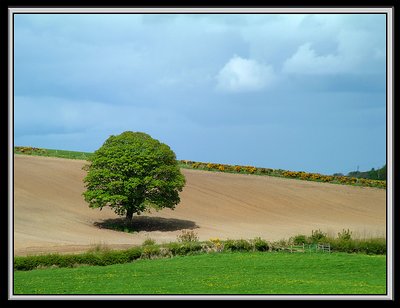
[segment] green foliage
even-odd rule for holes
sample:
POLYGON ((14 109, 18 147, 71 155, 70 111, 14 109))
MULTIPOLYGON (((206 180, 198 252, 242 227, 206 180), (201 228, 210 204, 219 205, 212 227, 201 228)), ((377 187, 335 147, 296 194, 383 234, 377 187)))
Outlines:
POLYGON ((157 245, 148 245, 143 247, 141 258, 148 259, 150 259, 158 257, 160 254, 160 247, 157 245))
POLYGON ((156 244, 156 241, 150 238, 147 238, 142 244, 142 246, 151 246, 156 244))
POLYGON ((276 252, 285 251, 288 246, 290 246, 290 240, 281 239, 281 240, 270 243, 270 251, 276 252))
POLYGON ((226 240, 224 243, 224 249, 227 251, 249 251, 253 250, 253 248, 251 244, 247 241, 243 239, 238 239, 240 240, 226 240))
POLYGON ((15 256, 14 259, 14 270, 20 270, 24 271, 31 270, 37 268, 40 264, 38 258, 35 256, 29 256, 25 257, 15 256))
POLYGON ((124 251, 122 252, 126 255, 128 262, 131 262, 135 260, 140 258, 142 253, 142 248, 140 247, 134 247, 124 251))
MULTIPOLYGON (((301 244, 300 242, 294 243, 294 236, 290 241, 282 240, 277 242, 269 243, 259 237, 248 241, 243 239, 237 240, 230 239, 225 241, 214 239, 205 242, 193 241, 187 241, 173 242, 166 244, 157 244, 151 239, 146 240, 140 247, 135 247, 125 250, 112 250, 101 247, 97 249, 98 246, 83 254, 62 255, 58 254, 19 256, 14 257, 14 270, 21 270, 23 271, 46 267, 75 267, 81 265, 97 265, 102 266, 121 263, 128 263, 138 259, 149 259, 190 255, 201 253, 224 252, 248 252, 257 251, 261 252, 274 251, 288 251, 291 244, 301 244)), ((324 237, 324 243, 330 243, 332 252, 362 253, 367 254, 386 254, 386 240, 383 238, 361 239, 352 239, 334 238, 324 237)), ((315 251, 315 245, 315 244, 305 247, 309 251, 315 251), (314 248, 310 250, 311 246, 314 248)), ((296 237, 304 239, 304 235, 296 237)), ((319 229, 317 233, 323 233, 319 229)))
POLYGON ((167 208, 173 209, 180 202, 179 193, 183 189, 185 182, 185 177, 181 174, 175 154, 168 146, 152 138, 147 134, 139 132, 132 132, 128 131, 116 136, 111 135, 89 160, 91 162, 85 168, 88 172, 84 182, 87 190, 82 194, 91 208, 102 208, 109 205, 118 215, 125 215, 130 220, 133 214, 139 214, 151 207, 156 209, 167 208))
POLYGON ((15 147, 14 148, 14 153, 32 155, 45 155, 47 151, 45 149, 33 147, 29 147, 17 146, 15 147))
MULTIPOLYGON (((219 164, 215 163, 196 162, 185 160, 180 160, 179 164, 181 168, 190 168, 211 171, 215 172, 216 171, 232 173, 237 173, 272 176, 311 181, 323 182, 346 185, 352 185, 369 187, 386 188, 386 166, 376 172, 384 176, 374 178, 376 177, 363 178, 357 179, 357 177, 345 176, 340 173, 336 173, 333 175, 325 175, 314 173, 309 173, 302 171, 291 171, 280 169, 260 168, 260 167, 219 164)), ((352 173, 348 175, 354 175, 352 173)))
POLYGON ((387 174, 387 168, 386 164, 381 168, 376 170, 373 168, 369 171, 362 172, 360 171, 353 171, 348 173, 348 176, 356 178, 360 178, 374 180, 386 180, 387 174))
POLYGON ((386 239, 382 238, 380 239, 376 239, 362 240, 358 242, 359 248, 357 252, 362 252, 368 254, 386 254, 387 250, 386 243, 386 239))
POLYGON ((82 254, 56 254, 23 256, 18 256, 14 257, 14 270, 30 270, 42 267, 74 267, 78 265, 97 265, 102 266, 114 264, 131 262, 142 257, 142 248, 138 247, 135 247, 130 249, 121 251, 117 250, 104 250, 94 251, 92 250, 82 254))
POLYGON ((327 234, 318 229, 319 230, 312 230, 312 234, 309 238, 309 242, 312 243, 317 243, 323 241, 327 239, 327 234))
POLYGON ((336 239, 328 239, 327 242, 330 243, 332 251, 337 252, 357 253, 374 254, 386 254, 386 240, 383 238, 361 239, 344 239, 338 238, 336 239))
POLYGON ((269 246, 268 242, 264 240, 259 237, 258 237, 254 239, 253 239, 252 243, 254 247, 254 250, 257 251, 263 252, 268 251, 270 247, 269 246))
POLYGON ((173 256, 181 256, 194 254, 199 253, 202 249, 202 245, 198 242, 172 242, 168 244, 167 243, 167 247, 173 256))
POLYGON ((300 234, 295 236, 292 239, 293 244, 296 245, 306 244, 310 242, 308 240, 306 236, 307 235, 300 234))
POLYGON ((197 236, 196 232, 192 231, 193 230, 189 231, 183 230, 180 235, 177 236, 178 243, 179 242, 198 242, 199 240, 198 236, 197 236))
POLYGON ((352 232, 348 229, 343 229, 343 231, 338 233, 338 236, 339 240, 344 240, 344 241, 352 239, 351 238, 352 232))

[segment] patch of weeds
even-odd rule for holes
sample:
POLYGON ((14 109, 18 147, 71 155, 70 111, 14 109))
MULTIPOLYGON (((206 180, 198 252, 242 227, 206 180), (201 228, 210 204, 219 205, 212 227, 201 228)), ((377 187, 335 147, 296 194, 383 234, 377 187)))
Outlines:
POLYGON ((179 242, 183 242, 181 243, 190 242, 198 242, 199 240, 199 239, 196 232, 192 231, 193 230, 189 231, 183 230, 180 235, 177 236, 178 243, 179 242))
POLYGON ((147 238, 147 239, 143 241, 142 246, 151 246, 156 244, 156 241, 150 238, 147 238))

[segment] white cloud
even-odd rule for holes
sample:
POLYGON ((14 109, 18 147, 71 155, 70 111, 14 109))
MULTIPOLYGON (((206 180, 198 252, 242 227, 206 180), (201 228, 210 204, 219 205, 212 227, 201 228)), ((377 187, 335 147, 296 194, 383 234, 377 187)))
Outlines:
POLYGON ((275 75, 271 66, 262 64, 254 60, 242 58, 236 55, 231 58, 219 72, 216 77, 217 81, 217 89, 229 92, 237 92, 256 91, 264 89, 271 85, 275 80, 275 75))
POLYGON ((385 32, 372 29, 364 29, 352 28, 350 23, 347 27, 337 28, 332 26, 330 32, 320 30, 328 35, 328 39, 320 40, 313 40, 311 37, 298 44, 297 50, 283 62, 282 72, 292 74, 312 74, 316 75, 343 74, 375 74, 383 69, 385 65, 385 32), (329 43, 334 43, 334 45, 329 46, 329 43))
POLYGON ((294 54, 284 62, 283 67, 283 72, 288 73, 313 74, 332 74, 341 73, 345 69, 343 65, 345 61, 341 55, 328 54, 326 55, 317 55, 314 49, 312 48, 310 43, 305 43, 298 48, 295 54, 294 54))

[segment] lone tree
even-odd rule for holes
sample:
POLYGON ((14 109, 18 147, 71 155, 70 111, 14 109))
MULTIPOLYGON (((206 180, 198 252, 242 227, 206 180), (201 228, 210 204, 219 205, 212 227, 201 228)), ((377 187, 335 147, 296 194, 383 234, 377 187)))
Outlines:
POLYGON ((83 194, 85 200, 89 203, 89 207, 101 209, 106 206, 110 207, 119 215, 125 215, 127 220, 131 220, 134 213, 139 214, 151 207, 156 209, 167 208, 173 209, 180 202, 179 193, 185 185, 185 177, 181 174, 175 154, 167 145, 162 143, 145 133, 128 131, 116 136, 112 135, 105 142, 93 155, 84 169, 88 171, 84 181, 87 190, 83 194))

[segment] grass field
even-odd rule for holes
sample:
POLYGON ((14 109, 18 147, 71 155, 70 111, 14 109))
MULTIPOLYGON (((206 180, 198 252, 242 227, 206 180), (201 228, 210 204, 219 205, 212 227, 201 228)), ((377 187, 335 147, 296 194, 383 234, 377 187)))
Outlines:
POLYGON ((386 256, 376 255, 333 253, 312 254, 302 253, 270 253, 254 252, 252 253, 219 253, 151 260, 139 260, 132 263, 106 266, 84 266, 73 268, 54 268, 14 272, 14 294, 21 294, 386 294, 386 256))

